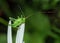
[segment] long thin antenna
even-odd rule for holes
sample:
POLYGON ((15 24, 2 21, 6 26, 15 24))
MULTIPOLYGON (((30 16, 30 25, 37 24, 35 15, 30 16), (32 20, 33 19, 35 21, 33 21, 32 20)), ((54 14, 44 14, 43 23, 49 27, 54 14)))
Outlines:
POLYGON ((24 14, 24 13, 20 7, 20 9, 22 14, 24 14))
POLYGON ((33 15, 30 15, 26 17, 26 19, 32 16, 33 15))
POLYGON ((18 5, 19 10, 20 10, 22 15, 24 15, 24 12, 23 12, 21 7, 18 5))
MULTIPOLYGON (((24 13, 21 8, 20 6, 19 8, 20 10, 24 17, 25 17, 24 14, 24 13)), ((33 15, 28 15, 30 16, 26 17, 26 19, 32 16, 33 15)), ((19 6, 19 5, 18 4, 18 6, 19 6)), ((21 16, 22 16, 22 15, 21 14, 21 16)))

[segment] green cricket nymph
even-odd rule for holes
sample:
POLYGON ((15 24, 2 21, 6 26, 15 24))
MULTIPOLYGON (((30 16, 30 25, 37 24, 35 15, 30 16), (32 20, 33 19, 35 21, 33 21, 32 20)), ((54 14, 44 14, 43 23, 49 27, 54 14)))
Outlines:
POLYGON ((16 19, 9 17, 9 18, 13 23, 12 22, 12 27, 15 28, 22 24, 23 23, 25 23, 25 18, 23 17, 19 17, 16 19))

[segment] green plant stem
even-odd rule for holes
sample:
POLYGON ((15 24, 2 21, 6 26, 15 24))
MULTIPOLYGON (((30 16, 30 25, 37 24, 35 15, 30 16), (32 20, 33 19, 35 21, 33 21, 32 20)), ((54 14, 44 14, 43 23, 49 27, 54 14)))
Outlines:
POLYGON ((54 39, 58 38, 60 37, 56 34, 50 31, 47 33, 54 38, 56 38, 54 39))
POLYGON ((60 30, 55 26, 51 27, 53 28, 53 30, 59 33, 60 33, 60 30))
POLYGON ((45 39, 44 41, 45 38, 44 37, 40 37, 40 43, 45 43, 45 39))
POLYGON ((7 26, 8 22, 2 18, 0 16, 0 23, 5 24, 3 25, 7 26))
POLYGON ((53 42, 57 43, 60 43, 60 39, 57 39, 53 42))

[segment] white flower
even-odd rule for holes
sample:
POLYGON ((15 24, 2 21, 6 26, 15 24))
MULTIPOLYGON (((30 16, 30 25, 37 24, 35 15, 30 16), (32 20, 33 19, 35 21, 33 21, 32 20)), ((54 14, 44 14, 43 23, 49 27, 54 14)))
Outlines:
POLYGON ((11 24, 11 20, 10 20, 8 25, 7 36, 7 43, 12 43, 12 35, 11 24))
POLYGON ((24 33, 25 23, 22 24, 22 25, 18 27, 16 38, 16 43, 23 43, 23 39, 24 33))
MULTIPOLYGON (((16 36, 16 42, 14 43, 25 43, 23 41, 24 31, 25 27, 25 23, 24 23, 22 24, 18 27, 18 28, 16 36)), ((11 20, 10 20, 8 25, 7 36, 7 43, 12 43, 12 31, 11 28, 12 30, 11 25, 11 20)))

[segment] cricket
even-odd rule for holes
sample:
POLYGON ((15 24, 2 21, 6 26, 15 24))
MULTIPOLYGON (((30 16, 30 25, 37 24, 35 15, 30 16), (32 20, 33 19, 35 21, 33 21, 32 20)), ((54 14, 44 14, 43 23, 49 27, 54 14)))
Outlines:
POLYGON ((12 22, 12 27, 15 28, 22 24, 23 23, 25 23, 25 19, 26 18, 22 17, 22 14, 20 18, 19 15, 17 19, 10 17, 9 18, 13 23, 12 22))
MULTIPOLYGON (((12 22, 12 27, 15 28, 19 27, 21 24, 25 23, 25 20, 31 16, 33 15, 29 15, 28 17, 23 17, 23 15, 20 16, 22 17, 17 16, 19 17, 17 19, 10 17, 9 18, 13 23, 12 22)), ((22 15, 23 13, 24 14, 21 8, 20 8, 22 15)))
POLYGON ((23 17, 22 14, 20 18, 19 15, 17 19, 10 17, 9 18, 13 23, 12 22, 12 27, 15 28, 19 27, 21 24, 25 23, 25 20, 33 15, 31 15, 27 17, 23 17))

